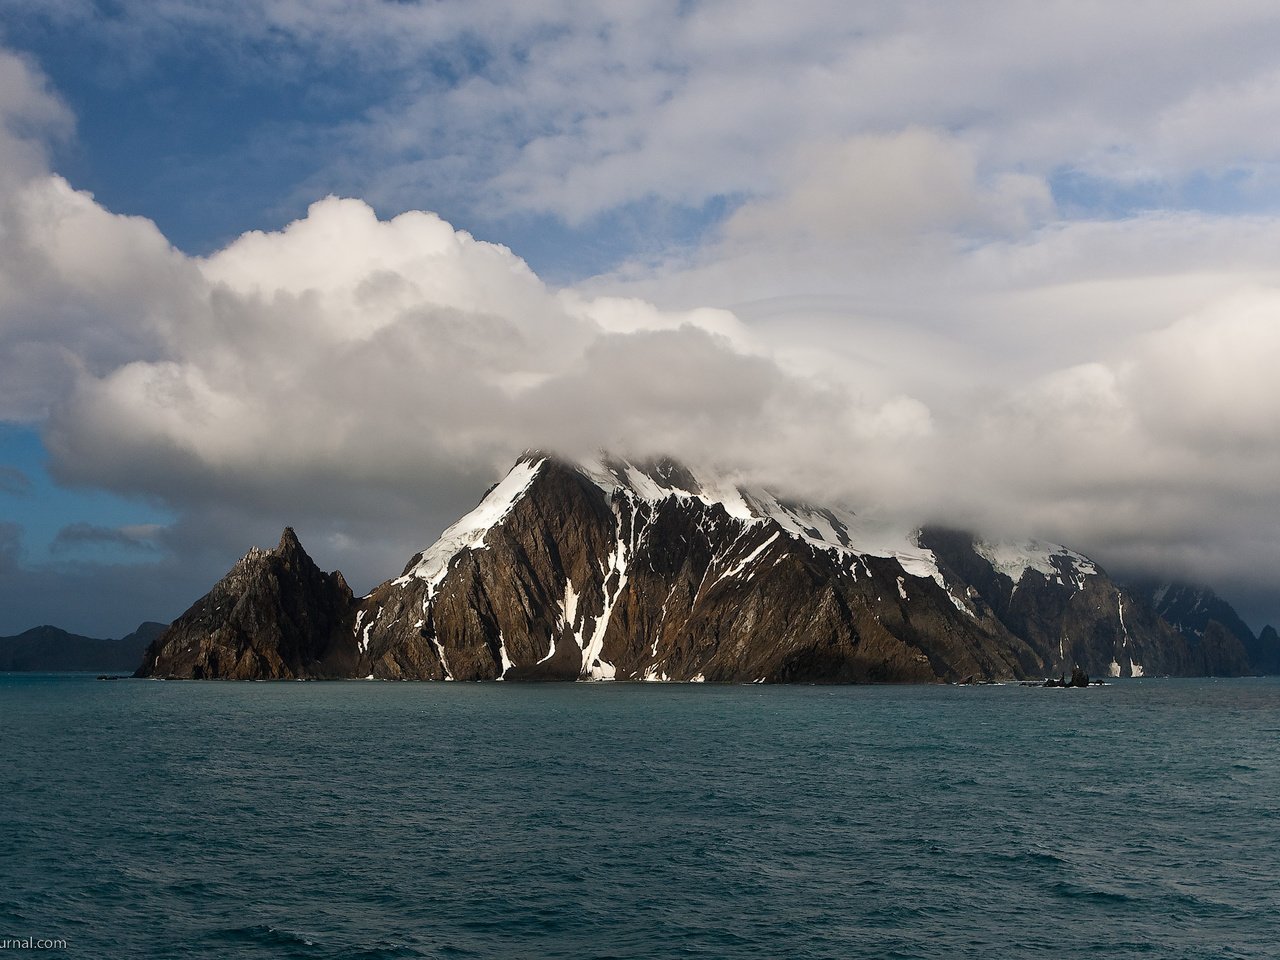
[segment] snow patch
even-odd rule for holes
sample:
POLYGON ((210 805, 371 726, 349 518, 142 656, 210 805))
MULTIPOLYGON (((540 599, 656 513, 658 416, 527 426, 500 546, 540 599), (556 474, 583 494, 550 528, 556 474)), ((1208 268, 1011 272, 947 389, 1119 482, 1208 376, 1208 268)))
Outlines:
POLYGON ((721 574, 717 581, 725 579, 739 575, 767 549, 777 538, 779 534, 775 532, 732 568, 721 574))
POLYGON ((414 579, 426 580, 432 592, 443 579, 452 558, 462 551, 483 549, 487 532, 505 519, 529 488, 546 459, 545 458, 522 460, 516 464, 503 480, 488 493, 478 506, 447 529, 433 545, 424 552, 418 562, 408 573, 393 582, 397 585, 404 585, 414 579))
POLYGON ((1061 583, 1062 569, 1051 561, 1055 559, 1067 561, 1067 566, 1074 572, 1078 587, 1083 588, 1083 577, 1097 574, 1097 566, 1087 558, 1060 545, 1032 539, 1024 541, 976 541, 974 545, 975 552, 988 561, 996 571, 1007 575, 1016 585, 1029 568, 1061 583))
POLYGON ((443 646, 437 637, 432 637, 431 641, 439 659, 445 676, 444 680, 451 681, 455 679, 448 665, 443 646))
POLYGON ((919 546, 919 530, 910 531, 842 508, 826 508, 785 501, 765 489, 742 487, 726 476, 693 476, 692 486, 697 492, 676 486, 633 464, 601 456, 578 463, 581 472, 610 496, 618 489, 626 490, 634 499, 656 503, 671 497, 698 500, 707 505, 720 505, 730 517, 750 525, 772 519, 790 538, 821 549, 852 557, 873 556, 897 559, 905 572, 914 576, 932 578, 945 589, 946 585, 932 551, 919 546))
POLYGON ((499 652, 501 672, 497 680, 503 680, 508 672, 514 665, 508 654, 505 643, 505 639, 499 630, 499 652))
POLYGON ((1135 678, 1144 676, 1144 669, 1141 664, 1131 658, 1130 661, 1130 676, 1135 678))

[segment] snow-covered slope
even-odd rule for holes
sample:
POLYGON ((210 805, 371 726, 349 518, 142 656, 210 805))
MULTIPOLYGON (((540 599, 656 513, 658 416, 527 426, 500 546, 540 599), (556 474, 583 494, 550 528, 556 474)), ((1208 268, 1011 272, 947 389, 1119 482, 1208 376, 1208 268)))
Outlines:
POLYGON ((1020 541, 993 541, 977 540, 974 545, 975 551, 990 563, 995 570, 1007 576, 1017 585, 1028 570, 1033 570, 1061 584, 1071 581, 1079 586, 1084 577, 1097 575, 1098 569, 1093 561, 1061 545, 1032 539, 1020 541))
POLYGON ((918 544, 918 531, 908 530, 858 514, 841 506, 821 507, 784 499, 767 489, 741 484, 730 477, 707 473, 699 475, 666 458, 640 464, 603 454, 578 466, 607 494, 620 489, 639 499, 654 503, 669 497, 696 499, 709 506, 720 505, 729 515, 751 524, 774 520, 787 536, 822 550, 834 551, 848 557, 870 556, 897 559, 905 571, 913 576, 928 577, 946 587, 932 552, 918 544))
POLYGON ((502 521, 526 492, 546 459, 541 456, 522 458, 497 485, 492 488, 477 507, 453 524, 429 547, 419 555, 414 566, 394 582, 403 585, 413 579, 426 581, 433 590, 444 577, 450 561, 461 551, 483 549, 487 532, 502 521))

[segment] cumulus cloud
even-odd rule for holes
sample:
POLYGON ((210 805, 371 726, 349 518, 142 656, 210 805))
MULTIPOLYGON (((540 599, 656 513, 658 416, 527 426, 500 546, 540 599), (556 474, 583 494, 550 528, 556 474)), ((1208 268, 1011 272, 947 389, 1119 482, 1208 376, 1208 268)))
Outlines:
MULTIPOLYGON (((741 462, 767 438, 794 445, 816 417, 840 430, 863 423, 855 400, 786 373, 730 313, 715 308, 665 312, 643 301, 548 289, 509 249, 476 240, 430 214, 415 212, 380 221, 362 201, 331 198, 314 203, 307 217, 274 233, 250 233, 205 260, 176 254, 146 222, 115 216, 53 176, 28 187, 44 203, 45 217, 20 220, 14 234, 35 268, 12 279, 13 303, 99 304, 101 312, 91 325, 25 324, 23 311, 6 307, 4 333, 20 349, 57 348, 63 376, 38 380, 53 473, 62 481, 157 497, 192 516, 213 517, 221 505, 235 503, 242 515, 284 518, 350 548, 360 530, 396 531, 396 551, 420 548, 526 447, 543 447, 578 455, 603 447, 741 462), (75 244, 57 242, 64 223, 81 223, 75 244), (105 266, 85 253, 101 244, 105 266)), ((58 547, 106 541, 107 532, 76 527, 60 535, 58 547)), ((22 382, 5 381, 2 399, 15 411, 34 406, 22 382)), ((882 409, 867 407, 868 437, 881 429, 882 409)))
POLYGON ((182 255, 148 219, 120 216, 51 173, 29 123, 66 124, 65 112, 22 60, 0 60, 5 169, 0 218, 0 417, 41 424, 60 479, 158 498, 180 515, 156 540, 177 556, 205 541, 236 552, 270 526, 294 522, 320 555, 364 583, 390 571, 460 512, 526 446, 584 452, 602 446, 713 461, 803 495, 836 497, 908 518, 957 521, 997 532, 1058 537, 1117 565, 1265 585, 1277 567, 1278 327, 1280 225, 1265 192, 1277 147, 1258 132, 1274 98, 1277 21, 1254 3, 1116 9, 1078 3, 953 5, 921 2, 871 8, 799 3, 780 18, 776 4, 522 5, 498 13, 465 4, 336 6, 321 3, 247 5, 234 23, 185 0, 166 0, 152 16, 131 7, 111 28, 179 33, 198 19, 220 35, 276 36, 330 59, 378 49, 392 94, 334 132, 344 170, 317 175, 346 182, 366 199, 325 198, 282 229, 247 233, 202 259, 182 255), (408 210, 424 195, 457 198, 487 217, 541 211, 578 224, 634 203, 726 204, 701 244, 558 290, 548 287, 517 254, 418 210, 378 217, 373 203, 408 210), (1059 188, 1064 173, 1176 199, 1199 179, 1238 178, 1263 199, 1250 217, 1178 203, 1117 216, 1099 192, 1088 209, 1059 188), (414 84, 393 79, 465 35, 481 48, 414 84))
MULTIPOLYGON (((938 134, 914 130, 827 153, 815 169, 835 179, 836 214, 825 224, 803 214, 820 182, 810 178, 730 220, 721 243, 667 278, 617 279, 617 290, 670 283, 725 303, 716 285, 737 276, 765 284, 769 267, 817 251, 849 263, 846 306, 873 291, 883 320, 847 308, 804 328, 722 309, 659 307, 642 298, 549 288, 509 249, 477 240, 429 213, 412 212, 383 221, 361 200, 328 198, 279 232, 247 234, 205 260, 177 254, 148 222, 113 215, 54 176, 35 178, 8 209, 34 211, 7 234, 31 266, 10 276, 3 334, 16 344, 58 347, 64 378, 40 381, 53 471, 64 481, 159 497, 184 516, 173 531, 146 537, 83 525, 63 530, 57 547, 158 542, 167 549, 200 537, 262 539, 261 529, 291 521, 361 582, 389 572, 459 513, 524 447, 541 446, 578 454, 605 447, 710 461, 801 494, 842 499, 908 518, 960 520, 1000 532, 1052 534, 1130 565, 1257 572, 1275 546, 1255 536, 1234 564, 1226 547, 1271 496, 1265 477, 1275 476, 1279 395, 1266 373, 1276 357, 1276 287, 1225 271, 1180 309, 1160 298, 1127 329, 1092 330, 1078 359, 1017 349, 1019 326, 1047 323, 1028 306, 1056 304, 1051 324, 1078 339, 1071 317, 1103 309, 1119 288, 1135 299, 1161 282, 1089 256, 1097 242, 1163 241, 1162 225, 1044 225, 1009 209, 1045 211, 1038 191, 1008 191, 975 175, 968 150, 938 134), (953 188, 907 209, 897 227, 865 226, 882 180, 904 195, 941 180, 953 188), (930 245, 931 257, 897 264, 865 249, 874 236, 930 245), (16 304, 54 303, 65 324, 28 325, 16 304), (77 324, 67 304, 98 308, 95 324, 77 324), (927 271, 941 283, 932 293, 906 290, 927 271), (964 333, 935 337, 956 316, 966 318, 964 333), (839 161, 869 154, 853 178, 839 161), (1011 293, 1008 276, 1028 278, 1011 293)), ((1209 223, 1164 256, 1172 265, 1198 244, 1202 266, 1216 229, 1209 223)), ((22 410, 23 384, 5 380, 3 400, 22 410)), ((1159 260, 1147 249, 1128 255, 1150 270, 1159 260)))

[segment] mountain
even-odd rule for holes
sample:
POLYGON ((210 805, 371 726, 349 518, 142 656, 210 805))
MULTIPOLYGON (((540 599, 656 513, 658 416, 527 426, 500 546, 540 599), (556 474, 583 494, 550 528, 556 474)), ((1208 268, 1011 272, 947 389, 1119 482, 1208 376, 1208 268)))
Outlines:
POLYGON ((1032 540, 1016 543, 983 541, 967 533, 925 528, 918 541, 932 551, 947 581, 966 584, 975 593, 974 603, 988 606, 995 617, 1012 633, 1024 639, 1050 668, 1050 675, 1070 676, 1074 664, 1094 676, 1197 675, 1225 672, 1247 673, 1247 663, 1222 657, 1210 639, 1180 633, 1153 610, 1144 593, 1119 585, 1095 562, 1063 546, 1032 540))
POLYGON ((801 504, 715 476, 697 476, 673 460, 631 461, 605 457, 581 464, 533 453, 521 459, 475 508, 368 596, 354 599, 340 573, 324 574, 310 561, 290 529, 273 552, 254 549, 150 647, 139 674, 165 677, 455 679, 618 679, 756 682, 922 682, 1070 674, 1076 664, 1094 674, 1203 673, 1197 644, 1168 627, 1141 597, 1127 593, 1090 560, 1059 546, 1037 543, 989 543, 955 531, 928 529, 907 536, 843 509, 801 504))
POLYGON ((207 595, 199 600, 149 646, 136 675, 242 679, 337 678, 356 675, 357 662, 352 635, 354 608, 352 592, 340 573, 323 573, 305 552, 292 529, 286 528, 277 547, 270 552, 253 547, 207 595))
POLYGON ((15 636, 0 637, 0 671, 34 672, 39 671, 132 671, 151 642, 167 628, 165 624, 144 621, 135 631, 120 639, 86 638, 49 625, 36 627, 15 636))
POLYGON ((1180 633, 1197 639, 1205 652, 1205 674, 1210 675, 1238 675, 1251 672, 1272 674, 1280 671, 1280 643, 1276 642, 1274 629, 1269 636, 1266 631, 1256 637, 1231 606, 1208 587, 1175 582, 1164 582, 1147 586, 1153 608, 1180 633))
POLYGON ((1269 675, 1280 674, 1280 636, 1274 626, 1267 624, 1260 632, 1257 639, 1258 652, 1252 666, 1257 672, 1269 675))

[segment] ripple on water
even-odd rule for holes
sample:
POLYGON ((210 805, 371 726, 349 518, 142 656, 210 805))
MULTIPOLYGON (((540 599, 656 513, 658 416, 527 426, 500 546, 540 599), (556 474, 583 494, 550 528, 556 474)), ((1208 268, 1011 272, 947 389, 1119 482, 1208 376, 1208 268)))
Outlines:
POLYGON ((1115 683, 1097 698, 1052 697, 1037 688, 806 688, 377 684, 96 684, 72 677, 34 680, 0 676, 7 728, 0 746, 0 787, 7 802, 0 839, 0 918, 11 935, 67 936, 72 956, 385 958, 887 958, 1270 958, 1280 934, 1274 878, 1280 874, 1274 797, 1280 796, 1279 683, 1267 680, 1115 683))

